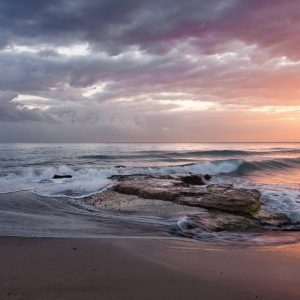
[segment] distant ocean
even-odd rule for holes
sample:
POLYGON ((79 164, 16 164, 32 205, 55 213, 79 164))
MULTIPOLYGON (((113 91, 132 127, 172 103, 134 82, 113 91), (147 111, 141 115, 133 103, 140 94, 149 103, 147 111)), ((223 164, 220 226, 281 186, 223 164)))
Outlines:
POLYGON ((285 212, 291 217, 293 221, 300 222, 300 143, 193 143, 189 144, 177 143, 158 144, 154 143, 120 144, 100 144, 0 144, 0 194, 26 190, 45 197, 66 197, 70 199, 79 199, 110 187, 112 182, 108 177, 118 174, 131 174, 140 173, 161 174, 196 173, 209 174, 213 176, 213 182, 231 182, 240 187, 256 188, 261 191, 268 210, 276 212, 285 212), (71 175, 73 178, 59 179, 53 179, 54 174, 61 175, 71 175))

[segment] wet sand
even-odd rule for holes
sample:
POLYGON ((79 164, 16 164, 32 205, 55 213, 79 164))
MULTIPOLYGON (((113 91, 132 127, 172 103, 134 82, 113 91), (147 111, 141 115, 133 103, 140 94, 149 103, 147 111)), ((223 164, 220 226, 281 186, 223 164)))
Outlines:
POLYGON ((127 299, 300 299, 300 245, 294 245, 265 247, 223 248, 189 240, 129 239, 93 239, 0 237, 0 299, 127 299))

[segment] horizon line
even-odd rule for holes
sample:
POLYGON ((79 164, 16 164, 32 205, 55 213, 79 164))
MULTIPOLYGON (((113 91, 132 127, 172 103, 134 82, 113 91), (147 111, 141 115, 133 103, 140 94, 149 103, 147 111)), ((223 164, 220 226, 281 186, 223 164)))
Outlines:
POLYGON ((208 141, 196 142, 149 142, 119 142, 116 141, 112 142, 0 142, 0 144, 202 144, 226 144, 224 143, 233 144, 238 144, 236 143, 244 144, 248 144, 252 143, 259 144, 266 143, 264 144, 270 143, 268 144, 274 143, 272 144, 279 143, 283 144, 296 143, 300 143, 300 141, 268 141, 264 142, 260 141, 240 141, 242 142, 236 141, 225 141, 215 142, 217 141, 212 142, 208 141))

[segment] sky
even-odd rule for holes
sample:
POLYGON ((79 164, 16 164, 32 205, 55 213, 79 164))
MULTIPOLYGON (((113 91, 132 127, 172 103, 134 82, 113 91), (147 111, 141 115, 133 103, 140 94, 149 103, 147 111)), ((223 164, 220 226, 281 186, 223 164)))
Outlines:
POLYGON ((0 142, 277 142, 300 141, 300 0, 294 0, 92 0, 0 0, 0 142))

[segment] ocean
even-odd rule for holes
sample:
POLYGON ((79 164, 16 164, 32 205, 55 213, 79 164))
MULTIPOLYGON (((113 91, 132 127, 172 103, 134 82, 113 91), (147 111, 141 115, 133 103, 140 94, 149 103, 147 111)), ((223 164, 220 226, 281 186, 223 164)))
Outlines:
MULTIPOLYGON (((272 212, 284 212, 295 222, 300 222, 300 143, 111 143, 81 144, 0 144, 0 194, 4 194, 25 191, 48 199, 66 199, 80 203, 81 199, 87 196, 109 188, 113 183, 108 177, 119 174, 136 174, 140 173, 153 174, 179 174, 194 173, 209 174, 213 176, 213 183, 232 183, 238 187, 256 188, 262 192, 264 202, 267 209, 272 212), (57 179, 52 179, 56 175, 71 175, 73 178, 57 179)), ((5 214, 3 208, 1 213, 5 214)))

